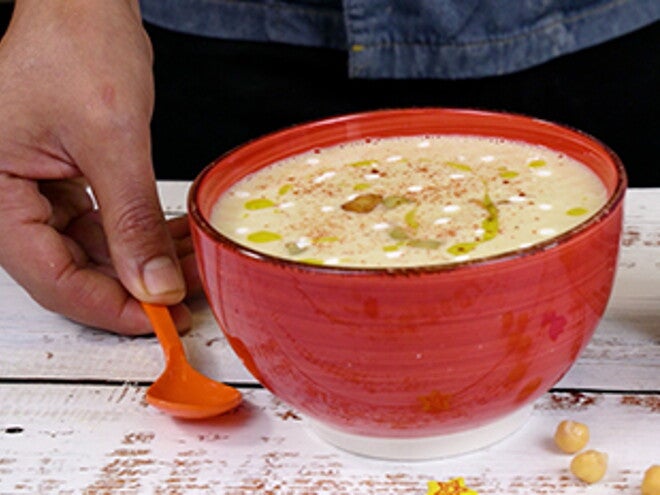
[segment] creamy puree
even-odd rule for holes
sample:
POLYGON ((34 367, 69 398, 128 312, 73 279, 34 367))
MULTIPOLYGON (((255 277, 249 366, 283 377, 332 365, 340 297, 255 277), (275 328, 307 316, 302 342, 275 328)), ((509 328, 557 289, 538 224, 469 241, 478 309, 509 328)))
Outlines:
POLYGON ((489 256, 533 245, 558 235, 585 221, 606 202, 606 191, 603 184, 590 169, 575 160, 546 148, 503 139, 446 135, 364 140, 316 150, 275 163, 239 181, 221 196, 213 211, 211 221, 217 230, 240 244, 271 255, 307 263, 353 267, 393 267, 435 265, 489 256))

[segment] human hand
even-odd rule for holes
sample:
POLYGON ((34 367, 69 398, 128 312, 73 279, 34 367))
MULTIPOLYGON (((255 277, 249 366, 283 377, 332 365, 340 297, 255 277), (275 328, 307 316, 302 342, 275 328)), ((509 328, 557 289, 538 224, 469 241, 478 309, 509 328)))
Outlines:
POLYGON ((151 45, 141 23, 137 0, 17 0, 9 29, 0 43, 0 250, 0 264, 40 305, 82 323, 129 335, 147 333, 152 330, 137 300, 173 305, 173 315, 180 330, 190 326, 190 313, 181 302, 188 288, 199 288, 185 219, 166 224, 158 201, 151 161, 149 126, 154 102, 151 45), (98 208, 85 189, 90 186, 98 208), (178 262, 177 248, 184 262, 178 262))

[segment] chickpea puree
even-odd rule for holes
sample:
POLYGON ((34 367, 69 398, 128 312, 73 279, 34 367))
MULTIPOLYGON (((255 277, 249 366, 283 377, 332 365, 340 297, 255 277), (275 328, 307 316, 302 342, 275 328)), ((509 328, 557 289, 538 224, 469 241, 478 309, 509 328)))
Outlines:
POLYGON ((558 235, 585 221, 606 202, 606 190, 595 174, 583 164, 549 149, 509 140, 468 136, 416 136, 399 138, 364 140, 316 150, 275 163, 243 179, 222 195, 213 211, 211 221, 216 229, 236 242, 271 255, 307 263, 360 267, 394 267, 434 265, 488 256, 532 245, 558 235))

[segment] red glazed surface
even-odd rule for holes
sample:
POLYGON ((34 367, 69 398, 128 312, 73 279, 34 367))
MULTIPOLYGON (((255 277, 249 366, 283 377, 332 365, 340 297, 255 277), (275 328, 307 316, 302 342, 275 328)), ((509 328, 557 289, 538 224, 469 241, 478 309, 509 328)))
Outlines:
POLYGON ((528 404, 553 386, 569 368, 587 344, 608 302, 616 266, 626 179, 621 163, 611 151, 590 137, 562 126, 517 115, 448 109, 417 109, 384 111, 344 116, 288 129, 251 142, 214 162, 197 178, 189 195, 189 209, 198 261, 209 303, 230 344, 256 378, 276 395, 310 417, 348 432, 379 437, 418 437, 457 432, 488 423, 528 404), (494 136, 540 144, 565 153, 591 167, 603 179, 611 199, 593 219, 566 234, 530 248, 503 255, 439 267, 364 270, 306 265, 272 258, 239 246, 213 230, 206 220, 219 195, 243 176, 287 156, 360 138, 449 133, 494 136))

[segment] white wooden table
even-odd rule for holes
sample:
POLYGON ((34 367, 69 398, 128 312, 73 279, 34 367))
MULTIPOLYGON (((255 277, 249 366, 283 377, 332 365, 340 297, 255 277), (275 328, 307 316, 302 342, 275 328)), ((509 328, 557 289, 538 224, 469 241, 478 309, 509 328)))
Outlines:
MULTIPOLYGON (((642 472, 652 464, 660 464, 660 189, 629 190, 621 258, 614 291, 607 313, 588 348, 561 382, 536 403, 530 420, 515 434, 487 449, 455 458, 409 463, 362 458, 339 450, 321 441, 308 428, 304 419, 257 384, 231 352, 203 301, 194 308, 194 330, 184 338, 191 361, 204 373, 242 388, 245 403, 236 411, 209 421, 189 422, 175 420, 149 407, 142 398, 147 385, 161 372, 163 361, 156 338, 124 338, 79 326, 39 307, 0 269, 0 494, 103 494, 107 493, 316 495, 426 494, 426 482, 463 476, 468 486, 483 494, 639 494, 642 472), (605 451, 611 456, 607 476, 598 484, 590 487, 573 478, 568 470, 571 457, 557 452, 550 439, 558 422, 566 417, 588 423, 592 436, 589 447, 605 451)), ((164 208, 172 215, 184 211, 187 183, 161 183, 164 208)))

